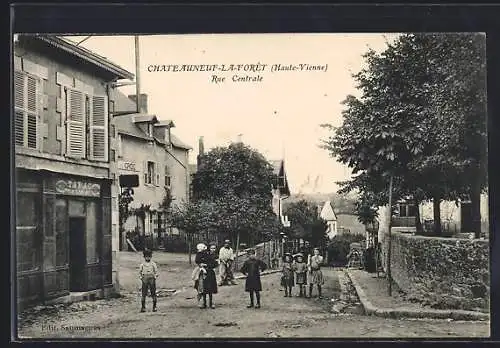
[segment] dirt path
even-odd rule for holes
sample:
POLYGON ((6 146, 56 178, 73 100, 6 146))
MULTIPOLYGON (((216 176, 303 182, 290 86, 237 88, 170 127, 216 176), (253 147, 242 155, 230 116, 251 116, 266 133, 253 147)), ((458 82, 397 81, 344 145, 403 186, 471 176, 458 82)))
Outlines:
POLYGON ((23 325, 19 332, 19 337, 54 338, 166 338, 239 338, 320 337, 333 339, 341 337, 361 338, 382 337, 487 337, 489 333, 489 323, 481 322, 453 322, 442 320, 399 320, 348 314, 338 315, 331 314, 329 298, 338 296, 339 286, 336 272, 330 271, 326 273, 327 286, 325 290, 325 299, 285 298, 283 292, 279 290, 279 273, 263 276, 262 309, 247 309, 248 297, 243 290, 244 280, 238 280, 238 285, 221 287, 215 298, 216 309, 199 309, 195 302, 195 290, 187 287, 170 296, 159 298, 158 306, 159 312, 152 313, 150 298, 147 303, 148 309, 147 313, 139 313, 140 298, 131 294, 123 298, 75 304, 62 309, 58 312, 38 316, 36 321, 23 325))

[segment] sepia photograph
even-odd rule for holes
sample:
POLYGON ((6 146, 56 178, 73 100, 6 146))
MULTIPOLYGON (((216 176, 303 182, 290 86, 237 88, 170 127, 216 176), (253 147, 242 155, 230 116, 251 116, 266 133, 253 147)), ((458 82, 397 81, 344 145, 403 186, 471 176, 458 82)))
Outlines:
POLYGON ((204 340, 239 338, 251 340, 308 339, 386 339, 490 338, 490 232, 488 194, 488 144, 486 34, 481 32, 385 32, 375 33, 124 34, 12 34, 11 144, 15 151, 13 226, 14 253, 12 296, 16 309, 12 319, 19 340, 48 339, 181 339, 204 340))

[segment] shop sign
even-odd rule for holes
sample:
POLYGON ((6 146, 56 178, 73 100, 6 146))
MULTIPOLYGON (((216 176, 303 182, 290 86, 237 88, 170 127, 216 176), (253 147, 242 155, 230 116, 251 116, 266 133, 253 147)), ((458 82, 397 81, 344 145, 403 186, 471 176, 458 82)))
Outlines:
POLYGON ((134 162, 124 161, 119 161, 118 164, 118 168, 121 170, 126 171, 137 172, 136 165, 134 162))
POLYGON ((87 182, 76 180, 57 180, 55 185, 56 189, 56 192, 61 194, 68 195, 79 196, 100 197, 100 185, 96 183, 87 182))

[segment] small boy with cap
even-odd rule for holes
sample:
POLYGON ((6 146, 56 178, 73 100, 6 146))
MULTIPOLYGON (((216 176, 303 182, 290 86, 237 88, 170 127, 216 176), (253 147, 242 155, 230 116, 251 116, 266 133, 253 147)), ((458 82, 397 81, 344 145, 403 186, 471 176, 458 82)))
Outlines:
POLYGON ((229 281, 232 285, 236 285, 232 269, 232 264, 234 260, 235 256, 233 250, 230 246, 230 242, 227 238, 224 242, 224 246, 220 249, 219 254, 220 269, 219 270, 220 277, 220 281, 219 285, 221 286, 225 284, 229 281))
POLYGON ((142 293, 141 308, 141 312, 146 312, 145 305, 146 297, 149 289, 153 302, 153 312, 157 311, 156 281, 156 279, 158 276, 158 270, 157 266, 155 262, 151 260, 152 256, 152 251, 147 249, 143 250, 144 262, 140 263, 139 272, 139 276, 141 280, 142 284, 142 293))

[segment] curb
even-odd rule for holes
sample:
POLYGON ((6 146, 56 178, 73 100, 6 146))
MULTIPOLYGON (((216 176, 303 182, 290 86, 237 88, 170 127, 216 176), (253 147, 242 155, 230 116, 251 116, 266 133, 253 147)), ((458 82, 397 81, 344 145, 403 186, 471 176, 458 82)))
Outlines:
POLYGON ((345 273, 352 283, 367 315, 373 315, 388 318, 421 318, 444 319, 475 321, 481 321, 490 320, 490 316, 489 314, 463 310, 448 310, 426 309, 402 309, 380 308, 373 305, 364 291, 356 279, 352 276, 347 269, 345 273))

